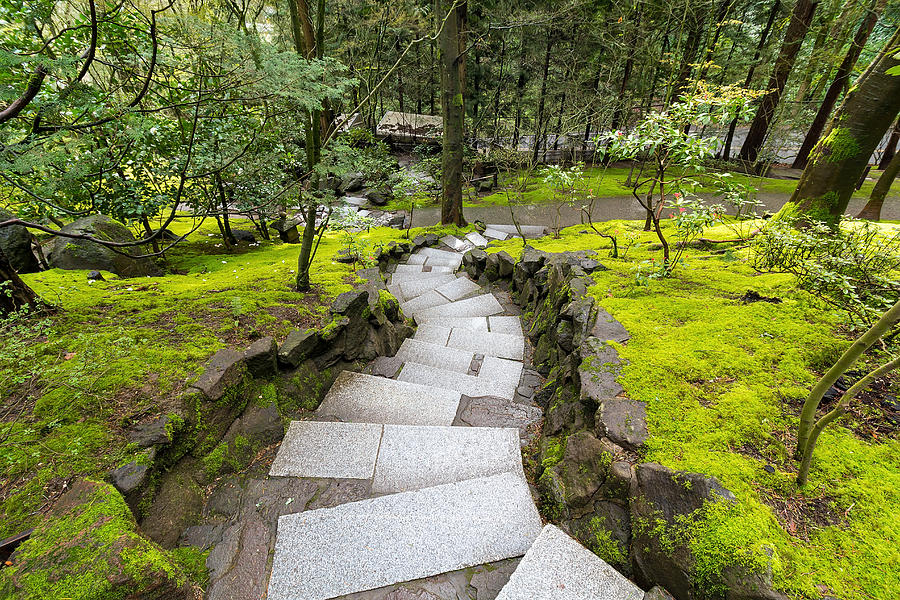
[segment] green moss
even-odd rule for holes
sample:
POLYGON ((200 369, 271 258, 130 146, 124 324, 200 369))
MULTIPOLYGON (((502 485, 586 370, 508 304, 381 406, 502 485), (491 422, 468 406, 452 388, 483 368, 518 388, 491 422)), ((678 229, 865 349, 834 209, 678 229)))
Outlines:
POLYGON ((559 463, 563 458, 566 447, 566 442, 564 437, 547 437, 542 439, 541 465, 543 469, 547 469, 559 463))
POLYGON ((613 539, 605 523, 605 518, 595 516, 590 519, 587 526, 588 532, 588 537, 586 545, 589 549, 606 562, 612 565, 627 565, 629 561, 628 557, 623 551, 619 542, 613 539))
POLYGON ((119 493, 107 484, 91 484, 96 487, 83 502, 62 515, 47 518, 18 550, 16 566, 0 570, 0 591, 7 598, 37 598, 82 600, 123 598, 139 592, 146 584, 163 579, 182 586, 188 578, 170 555, 139 535, 133 516, 119 493), (116 573, 125 573, 134 585, 123 585, 116 573))
POLYGON ((248 465, 254 450, 252 442, 243 435, 239 435, 231 442, 221 442, 208 454, 202 460, 204 471, 208 478, 212 479, 227 472, 238 472, 248 465))
POLYGON ((852 134, 849 129, 842 127, 834 127, 826 137, 820 141, 815 151, 817 156, 822 156, 824 159, 834 163, 843 161, 853 157, 859 154, 860 148, 859 144, 852 134))

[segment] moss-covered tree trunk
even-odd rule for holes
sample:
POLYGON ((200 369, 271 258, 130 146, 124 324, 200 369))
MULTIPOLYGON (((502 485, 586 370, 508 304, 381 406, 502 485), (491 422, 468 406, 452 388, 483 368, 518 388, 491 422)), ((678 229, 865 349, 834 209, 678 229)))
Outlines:
POLYGON ((770 92, 763 97, 738 157, 747 162, 755 162, 765 140, 790 74, 807 33, 818 3, 811 0, 798 0, 795 6, 778 56, 767 87, 770 92))
POLYGON ((835 224, 844 213, 858 181, 878 145, 900 111, 900 77, 887 72, 900 64, 897 55, 900 42, 900 30, 898 28, 879 56, 859 79, 836 114, 824 135, 810 154, 810 161, 786 209, 800 214, 804 218, 835 224))
POLYGON ((8 314, 26 307, 34 306, 38 300, 37 296, 21 278, 12 266, 2 249, 0 249, 0 315, 8 314))
POLYGON ((884 201, 893 183, 897 178, 900 173, 900 154, 895 154, 891 161, 878 180, 875 185, 868 201, 864 208, 856 217, 875 221, 881 220, 881 212, 884 201))
POLYGON ((808 131, 792 167, 796 169, 804 169, 808 163, 809 154, 819 139, 840 96, 848 85, 853 68, 856 64, 872 32, 880 14, 885 8, 886 0, 876 0, 864 17, 844 58, 838 69, 834 79, 829 87, 808 131))
POLYGON ((880 169, 885 170, 893 159, 897 152, 897 148, 900 143, 900 119, 898 119, 892 131, 879 164, 880 169))
POLYGON ((462 196, 463 144, 464 140, 465 114, 464 92, 463 87, 465 52, 465 20, 466 2, 458 0, 437 0, 440 32, 440 60, 442 76, 443 147, 442 160, 442 199, 441 224, 466 225, 463 215, 462 196))

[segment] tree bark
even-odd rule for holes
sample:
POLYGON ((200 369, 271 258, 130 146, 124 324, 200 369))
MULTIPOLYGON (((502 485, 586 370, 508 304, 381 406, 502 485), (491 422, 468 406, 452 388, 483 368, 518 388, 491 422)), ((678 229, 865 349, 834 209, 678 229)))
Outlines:
POLYGON ((880 170, 885 170, 891 162, 897 151, 898 143, 900 143, 900 120, 899 118, 890 136, 886 147, 879 164, 880 170))
POLYGON ((546 91, 549 72, 549 65, 552 51, 553 41, 553 36, 548 29, 546 47, 542 71, 542 79, 539 98, 537 117, 533 147, 533 154, 532 158, 535 164, 538 160, 541 144, 541 140, 542 128, 544 117, 546 97, 546 91))
POLYGON ((38 297, 34 292, 19 276, 10 263, 1 247, 0 250, 0 316, 29 307, 34 307, 38 302, 38 297))
POLYGON ((523 108, 523 101, 524 93, 527 81, 526 67, 527 49, 525 38, 525 27, 522 28, 521 44, 516 87, 516 112, 513 136, 513 146, 517 151, 521 134, 523 108))
POLYGON ((829 87, 804 140, 792 167, 796 169, 806 168, 811 150, 819 139, 839 97, 847 87, 851 72, 872 32, 881 12, 884 8, 886 0, 879 0, 865 16, 843 60, 838 69, 834 79, 829 87))
POLYGON ((900 76, 890 75, 887 71, 900 65, 900 59, 895 57, 900 39, 900 29, 897 29, 878 57, 861 76, 832 120, 824 136, 813 149, 809 164, 804 172, 788 206, 795 208, 805 218, 836 224, 844 213, 861 175, 880 141, 900 111, 900 76))
POLYGON ((879 178, 870 195, 868 202, 862 210, 856 218, 877 221, 881 220, 881 213, 884 201, 892 185, 900 172, 900 154, 895 154, 890 163, 879 178))
POLYGON ((466 224, 463 214, 462 195, 463 145, 464 141, 465 115, 464 88, 463 84, 465 55, 465 14, 468 2, 451 0, 437 0, 439 9, 436 13, 440 19, 445 16, 440 33, 440 56, 442 88, 441 100, 443 117, 442 185, 441 224, 462 226, 466 224))
POLYGON ((760 105, 739 155, 742 160, 755 163, 766 137, 773 118, 796 60, 797 55, 801 48, 819 1, 807 0, 798 0, 796 4, 767 88, 770 92, 762 98, 760 105))
MULTIPOLYGON (((775 0, 770 11, 766 25, 762 33, 744 83, 744 88, 749 88, 752 82, 755 70, 759 63, 762 51, 764 49, 775 20, 781 7, 781 0, 775 0)), ((731 121, 724 143, 722 155, 722 159, 726 161, 729 160, 734 136, 738 122, 737 116, 731 121)))

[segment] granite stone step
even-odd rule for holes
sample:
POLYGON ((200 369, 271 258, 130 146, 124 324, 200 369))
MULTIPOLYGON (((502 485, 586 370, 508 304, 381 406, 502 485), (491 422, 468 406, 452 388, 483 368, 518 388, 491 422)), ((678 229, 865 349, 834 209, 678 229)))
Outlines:
POLYGON ((462 255, 456 254, 453 256, 446 257, 442 256, 429 256, 421 254, 412 254, 406 262, 408 264, 414 264, 432 266, 446 266, 454 268, 454 269, 459 268, 462 262, 462 255))
POLYGON ((275 550, 268 590, 268 600, 323 600, 513 557, 523 555, 540 533, 541 523, 527 484, 522 477, 508 472, 496 475, 384 496, 329 508, 283 516, 279 519, 275 550))
POLYGON ((418 326, 413 339, 441 346, 446 346, 451 332, 451 328, 429 323, 424 323, 418 326))
POLYGON ((405 298, 410 300, 429 291, 431 291, 443 285, 454 282, 457 278, 454 274, 440 274, 439 276, 416 280, 403 281, 398 284, 405 298))
POLYGON ((412 362, 456 372, 463 374, 468 374, 475 353, 413 339, 406 339, 402 344, 395 357, 405 363, 412 362))
POLYGON ((487 332, 488 330, 488 320, 484 317, 434 317, 428 319, 427 323, 422 323, 420 327, 424 325, 432 325, 451 329, 455 328, 487 332))
POLYGON ((270 470, 270 476, 312 478, 327 478, 372 480, 371 492, 378 494, 402 492, 507 472, 524 477, 520 451, 518 430, 512 428, 417 426, 308 421, 293 421, 290 426, 270 470))
POLYGON ((485 379, 489 379, 505 386, 518 387, 524 368, 521 362, 494 357, 490 356, 486 356, 482 362, 478 377, 485 379))
MULTIPOLYGON (((547 228, 543 226, 537 226, 521 225, 520 228, 523 234, 526 238, 531 237, 542 237, 546 232, 547 228)), ((512 236, 517 236, 518 232, 515 225, 495 224, 488 224, 487 227, 489 229, 506 233, 512 236)))
POLYGON ((489 242, 484 236, 477 232, 474 231, 467 234, 465 238, 468 242, 479 248, 483 248, 487 246, 489 242))
POLYGON ((390 284, 395 285, 399 285, 405 282, 414 281, 421 281, 433 278, 442 278, 453 273, 441 272, 418 272, 414 271, 412 272, 404 272, 394 273, 390 275, 390 284))
POLYGON ((316 413, 320 417, 330 417, 346 422, 412 425, 451 425, 455 417, 461 397, 460 393, 451 390, 431 387, 348 371, 343 371, 336 379, 316 413))
POLYGON ((444 305, 450 303, 449 299, 433 290, 431 290, 413 298, 401 304, 400 308, 407 317, 414 316, 423 310, 444 305))
POLYGON ((518 381, 514 385, 508 380, 499 380, 486 377, 469 375, 433 366, 412 362, 406 362, 403 367, 398 377, 399 381, 413 383, 430 387, 448 390, 471 397, 494 396, 511 400, 514 396, 518 381))
POLYGON ((484 232, 483 236, 489 239, 502 241, 507 239, 510 237, 508 233, 498 230, 488 226, 484 232))
POLYGON ((466 240, 462 240, 452 235, 448 235, 441 238, 440 241, 457 252, 463 253, 473 248, 474 247, 472 243, 466 240))
POLYGON ((397 264, 394 273, 402 274, 405 273, 410 273, 414 274, 419 273, 451 273, 456 269, 446 266, 440 266, 428 267, 423 265, 407 264, 397 264))
POLYGON ((450 259, 461 259, 463 255, 457 252, 428 247, 422 247, 415 254, 428 257, 450 259))
POLYGON ((520 337, 524 337, 521 319, 515 316, 493 316, 488 317, 489 329, 491 333, 501 333, 509 335, 515 335, 520 337))
POLYGON ((500 314, 505 311, 502 306, 492 294, 485 294, 423 310, 417 313, 416 322, 427 322, 433 319, 449 317, 485 317, 500 314))
POLYGON ((509 580, 495 600, 642 600, 644 592, 601 559, 553 525, 546 525, 513 573, 509 580))
POLYGON ((473 336, 468 330, 456 329, 451 332, 448 343, 449 347, 465 350, 484 355, 522 361, 524 354, 524 338, 520 336, 489 332, 473 336))
POLYGON ((455 280, 442 285, 436 288, 435 291, 452 301, 457 301, 478 291, 481 290, 481 286, 466 277, 460 277, 455 280))

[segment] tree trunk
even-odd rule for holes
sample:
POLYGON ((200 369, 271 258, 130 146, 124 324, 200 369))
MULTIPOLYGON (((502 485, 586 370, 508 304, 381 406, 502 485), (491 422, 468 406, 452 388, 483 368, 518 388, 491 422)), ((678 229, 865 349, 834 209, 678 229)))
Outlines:
MULTIPOLYGON (((749 88, 752 82, 755 70, 759 63, 762 51, 764 49, 775 20, 781 7, 781 0, 775 0, 770 11, 767 23, 762 33, 744 83, 744 88, 749 88)), ((738 122, 737 116, 731 121, 724 143, 722 155, 722 160, 728 161, 730 157, 732 143, 738 122)))
POLYGON ((611 130, 618 130, 620 126, 626 103, 626 94, 633 69, 634 63, 634 58, 637 46, 636 39, 640 27, 640 23, 642 14, 638 8, 635 18, 635 22, 629 32, 629 36, 626 42, 627 50, 627 57, 623 69, 623 74, 615 109, 612 117, 611 126, 611 130))
POLYGON ((439 9, 436 13, 440 19, 447 15, 440 33, 441 94, 443 119, 442 188, 441 223, 462 226, 466 224, 463 214, 462 201, 462 188, 463 150, 465 119, 464 89, 463 85, 465 54, 465 14, 468 3, 451 0, 438 0, 439 9))
POLYGON ((881 212, 886 196, 900 172, 900 154, 895 154, 893 158, 877 181, 865 206, 856 218, 877 221, 881 220, 881 212))
POLYGON ((522 31, 521 44, 516 87, 516 112, 513 136, 513 145, 516 151, 518 150, 519 140, 521 135, 523 98, 527 81, 526 69, 527 47, 525 41, 525 29, 523 26, 522 31))
POLYGON ((807 0, 798 0, 796 4, 767 88, 770 92, 762 98, 760 105, 739 155, 742 160, 749 162, 755 162, 767 136, 770 125, 796 60, 797 55, 801 48, 819 1, 807 0))
POLYGON ((687 35, 687 39, 678 74, 670 93, 667 104, 677 101, 679 97, 684 90, 693 70, 703 37, 702 33, 705 25, 705 17, 701 18, 696 15, 692 15, 689 19, 689 29, 687 35))
POLYGON ((545 110, 546 92, 549 70, 549 66, 553 43, 553 38, 551 33, 548 29, 546 47, 542 71, 542 79, 539 98, 537 117, 533 147, 533 154, 532 158, 535 163, 538 161, 541 143, 541 136, 545 110))
POLYGON ((796 169, 806 168, 811 150, 818 140, 839 97, 846 88, 852 71, 885 5, 886 0, 879 0, 872 10, 868 10, 838 70, 812 123, 792 167, 796 169))
POLYGON ((900 29, 897 29, 878 57, 861 76, 835 115, 824 136, 813 149, 809 164, 805 170, 787 208, 792 206, 806 218, 836 224, 844 213, 858 181, 874 151, 900 111, 900 76, 890 75, 887 71, 900 65, 900 59, 896 58, 897 46, 900 42, 900 29))
POLYGON ((31 288, 22 280, 9 262, 1 247, 0 250, 0 315, 5 315, 26 307, 34 307, 38 302, 38 298, 31 288))
POLYGON ((900 142, 900 120, 899 118, 890 136, 879 165, 879 169, 886 170, 896 154, 898 145, 900 142))

